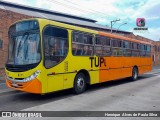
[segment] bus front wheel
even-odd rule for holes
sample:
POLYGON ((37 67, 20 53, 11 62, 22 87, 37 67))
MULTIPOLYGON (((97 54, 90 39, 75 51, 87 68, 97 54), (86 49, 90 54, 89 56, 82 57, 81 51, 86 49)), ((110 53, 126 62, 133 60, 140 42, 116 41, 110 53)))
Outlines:
POLYGON ((78 73, 75 78, 74 83, 74 88, 73 89, 74 93, 78 94, 83 93, 86 89, 86 78, 84 74, 82 73, 78 73))
POLYGON ((134 80, 134 81, 138 79, 138 70, 135 66, 132 71, 132 80, 134 80))

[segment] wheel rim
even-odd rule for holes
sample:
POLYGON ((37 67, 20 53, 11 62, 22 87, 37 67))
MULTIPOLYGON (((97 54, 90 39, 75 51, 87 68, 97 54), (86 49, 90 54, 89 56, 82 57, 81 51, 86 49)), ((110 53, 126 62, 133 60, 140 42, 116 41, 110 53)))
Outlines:
POLYGON ((137 72, 138 71, 134 70, 133 75, 134 79, 138 79, 137 78, 138 74, 137 76, 137 72))
POLYGON ((81 90, 84 88, 84 78, 83 77, 79 77, 77 81, 77 87, 80 91, 81 90))

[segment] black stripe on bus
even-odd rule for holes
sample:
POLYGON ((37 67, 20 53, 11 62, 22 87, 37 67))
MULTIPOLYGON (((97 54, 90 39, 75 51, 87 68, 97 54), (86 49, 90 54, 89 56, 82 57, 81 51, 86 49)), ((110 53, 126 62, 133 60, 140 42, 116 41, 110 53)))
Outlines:
MULTIPOLYGON (((89 72, 95 71, 106 70, 118 69, 129 68, 133 68, 133 66, 128 66, 130 67, 126 67, 112 68, 101 69, 93 70, 86 70, 89 72)), ((66 72, 64 73, 59 73, 51 74, 47 74, 47 76, 57 75, 62 74, 67 74, 74 73, 78 73, 76 72, 66 72)), ((138 67, 149 66, 151 65, 140 65, 142 66, 138 66, 138 67)))

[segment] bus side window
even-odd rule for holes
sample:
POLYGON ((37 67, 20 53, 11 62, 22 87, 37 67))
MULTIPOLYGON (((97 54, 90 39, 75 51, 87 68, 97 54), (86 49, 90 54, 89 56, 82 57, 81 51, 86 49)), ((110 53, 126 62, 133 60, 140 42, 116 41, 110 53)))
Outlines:
POLYGON ((140 48, 141 45, 137 43, 133 42, 132 45, 132 56, 136 57, 140 56, 141 53, 139 52, 141 51, 140 48))
POLYGON ((78 42, 78 37, 80 37, 76 34, 73 35, 73 40, 74 42, 78 42))
POLYGON ((111 43, 111 38, 105 36, 101 36, 97 35, 96 37, 95 44, 95 54, 98 56, 110 56, 111 54, 111 48, 110 41, 111 43))
POLYGON ((146 45, 142 44, 141 43, 140 52, 141 57, 145 57, 146 55, 145 49, 146 45))
POLYGON ((147 57, 150 57, 151 55, 151 46, 149 45, 147 45, 146 54, 147 57))
POLYGON ((95 43, 95 54, 98 56, 102 56, 102 51, 103 53, 102 49, 103 49, 101 36, 96 36, 95 43))
POLYGON ((89 46, 88 54, 91 55, 93 55, 93 46, 89 46))
POLYGON ((85 33, 83 35, 83 40, 84 42, 82 46, 83 50, 82 55, 85 56, 92 56, 93 54, 93 44, 92 39, 93 41, 93 36, 91 34, 85 33))
POLYGON ((78 47, 76 55, 81 56, 83 53, 83 46, 82 45, 78 45, 78 47))
POLYGON ((122 42, 121 40, 117 39, 112 39, 112 55, 115 56, 122 56, 123 55, 122 42))
POLYGON ((96 46, 95 48, 95 52, 97 56, 102 56, 102 46, 96 46))
POLYGON ((110 42, 110 38, 106 37, 103 37, 103 53, 102 51, 103 56, 110 56, 111 54, 111 49, 110 42))
POLYGON ((76 55, 77 53, 78 45, 76 44, 72 44, 72 51, 73 55, 76 55))
POLYGON ((128 41, 123 41, 123 55, 126 56, 131 56, 131 55, 130 42, 128 41))
POLYGON ((72 54, 76 56, 89 56, 93 55, 93 45, 92 41, 93 37, 91 34, 82 32, 74 31, 72 33, 72 54), (77 40, 74 40, 75 39, 77 40))
POLYGON ((52 26, 46 26, 43 31, 43 36, 44 36, 43 38, 45 42, 44 41, 45 51, 44 49, 45 53, 45 57, 44 58, 45 62, 44 64, 46 68, 50 68, 58 64, 65 59, 66 56, 68 52, 68 31, 65 29, 52 26))

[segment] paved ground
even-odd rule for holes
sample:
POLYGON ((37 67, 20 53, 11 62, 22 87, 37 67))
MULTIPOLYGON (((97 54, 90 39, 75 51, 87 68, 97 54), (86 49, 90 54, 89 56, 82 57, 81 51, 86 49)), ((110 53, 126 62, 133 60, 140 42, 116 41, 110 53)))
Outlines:
MULTIPOLYGON (((139 80, 132 82, 128 79, 124 79, 119 81, 107 82, 107 83, 90 86, 86 92, 82 94, 78 95, 74 95, 71 90, 68 90, 54 93, 43 96, 39 95, 34 95, 26 93, 15 91, 11 91, 5 88, 4 88, 0 94, 0 111, 7 111, 11 110, 15 111, 19 110, 26 111, 38 111, 36 110, 45 111, 160 111, 160 68, 156 67, 152 72, 140 76, 139 80)), ((155 119, 159 120, 159 118, 144 118, 146 117, 140 118, 122 118, 101 118, 103 117, 97 118, 77 118, 79 117, 73 118, 53 118, 58 120, 60 119, 63 120, 72 120, 76 119, 81 120, 91 120, 93 119, 98 120, 100 119, 105 120, 107 119, 112 120, 116 119, 117 120, 121 119, 123 120, 134 119, 132 120, 139 119, 148 120, 155 119)), ((26 118, 28 119, 23 119, 25 120, 29 120, 32 118, 26 118)), ((46 119, 52 120, 54 119, 52 118, 48 118, 46 119)), ((12 118, 13 120, 16 118, 12 118)))

